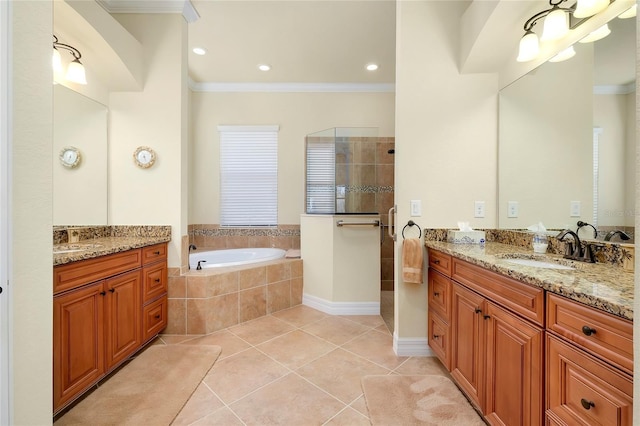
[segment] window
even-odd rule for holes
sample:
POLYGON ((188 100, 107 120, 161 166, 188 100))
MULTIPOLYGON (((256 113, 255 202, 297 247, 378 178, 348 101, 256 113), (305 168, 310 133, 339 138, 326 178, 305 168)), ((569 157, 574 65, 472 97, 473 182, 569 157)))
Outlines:
POLYGON ((279 126, 218 126, 220 137, 220 161, 221 180, 220 196, 221 212, 220 225, 227 227, 264 227, 277 225, 277 154, 279 126))
MULTIPOLYGON (((306 212, 312 214, 333 214, 337 212, 336 205, 335 164, 335 144, 333 139, 321 138, 307 139, 306 161, 307 165, 306 174, 307 187, 306 202, 306 212)), ((342 192, 342 210, 344 213, 344 192, 342 192)))

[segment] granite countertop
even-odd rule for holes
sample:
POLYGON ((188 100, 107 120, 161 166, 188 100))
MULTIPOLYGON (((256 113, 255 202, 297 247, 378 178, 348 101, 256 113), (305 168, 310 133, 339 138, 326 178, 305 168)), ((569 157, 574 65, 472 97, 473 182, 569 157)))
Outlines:
POLYGON ((170 236, 119 236, 117 237, 105 237, 82 240, 77 243, 71 243, 57 244, 53 246, 53 265, 55 266, 106 255, 143 247, 170 241, 170 236))
POLYGON ((492 242, 488 242, 483 246, 476 244, 455 244, 439 241, 426 240, 425 244, 427 248, 438 250, 458 258, 498 273, 563 296, 626 319, 633 320, 634 274, 619 267, 600 264, 592 264, 567 260, 558 255, 542 254, 535 254, 532 250, 510 245, 492 242), (517 257, 527 257, 554 262, 575 267, 571 270, 551 269, 513 264, 508 261, 508 256, 517 257))

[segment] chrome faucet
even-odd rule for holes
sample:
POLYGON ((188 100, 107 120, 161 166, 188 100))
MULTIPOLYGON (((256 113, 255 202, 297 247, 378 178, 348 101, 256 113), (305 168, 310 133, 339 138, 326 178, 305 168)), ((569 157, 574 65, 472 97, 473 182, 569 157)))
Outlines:
POLYGON ((583 253, 582 244, 577 234, 571 230, 567 229, 560 232, 556 237, 560 241, 564 241, 564 239, 567 235, 571 235, 573 238, 573 244, 570 242, 566 242, 566 248, 564 257, 570 259, 584 262, 593 263, 595 262, 593 251, 591 244, 585 242, 585 248, 583 253))
POLYGON ((612 237, 613 237, 617 234, 619 234, 621 240, 629 240, 630 236, 623 231, 619 230, 614 230, 616 231, 611 231, 607 233, 604 239, 606 241, 610 241, 612 237))

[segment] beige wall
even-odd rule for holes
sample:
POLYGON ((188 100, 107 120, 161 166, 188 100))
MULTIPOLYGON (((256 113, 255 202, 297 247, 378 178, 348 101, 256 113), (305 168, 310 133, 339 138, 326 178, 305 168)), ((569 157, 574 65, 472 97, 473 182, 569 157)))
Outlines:
POLYGON ((142 43, 144 52, 146 68, 144 89, 140 92, 111 92, 109 104, 110 115, 109 132, 109 223, 121 225, 138 224, 172 226, 172 240, 169 245, 169 267, 180 267, 181 236, 187 233, 186 215, 184 208, 186 149, 187 144, 186 133, 186 70, 187 24, 179 14, 131 15, 115 15, 116 19, 142 43), (140 145, 148 146, 155 150, 157 159, 153 167, 146 169, 137 168, 133 160, 133 152, 140 145))
POLYGON ((52 405, 52 168, 52 85, 51 51, 52 7, 51 2, 13 1, 12 44, 13 60, 11 72, 13 76, 11 162, 12 169, 10 209, 11 219, 10 274, 10 360, 12 364, 10 388, 11 423, 17 425, 43 425, 51 423, 52 405))
MULTIPOLYGON (((466 6, 465 2, 399 1, 397 5, 396 88, 396 166, 395 171, 397 214, 397 227, 402 227, 409 219, 410 200, 422 199, 422 216, 411 218, 423 228, 456 226, 457 221, 469 221, 473 227, 496 227, 496 179, 497 99, 498 84, 497 76, 492 74, 460 75, 457 67, 460 17, 466 6), (486 202, 486 218, 473 219, 474 204, 476 200, 486 202)), ((396 334, 401 338, 426 338, 426 285, 406 284, 402 282, 398 266, 402 264, 400 253, 402 237, 396 244, 396 334)))
POLYGON ((193 92, 191 96, 191 121, 192 131, 190 157, 190 185, 189 224, 219 224, 219 144, 218 125, 279 125, 278 180, 278 223, 283 224, 300 224, 300 214, 304 213, 304 138, 308 134, 334 127, 378 127, 378 136, 394 136, 394 93, 209 93, 193 92))

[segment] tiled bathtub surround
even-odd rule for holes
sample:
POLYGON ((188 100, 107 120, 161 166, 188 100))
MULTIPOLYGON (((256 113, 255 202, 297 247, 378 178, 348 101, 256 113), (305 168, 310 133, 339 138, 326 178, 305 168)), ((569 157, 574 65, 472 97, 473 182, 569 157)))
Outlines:
MULTIPOLYGON (((595 258, 597 263, 604 263, 628 269, 633 262, 634 252, 633 247, 615 242, 607 242, 599 240, 587 240, 593 247, 595 258)), ((531 249, 531 244, 533 232, 526 230, 519 230, 485 229, 487 242, 495 242, 531 249)), ((425 229, 424 232, 425 241, 447 241, 447 229, 425 229)), ((560 255, 565 253, 565 243, 550 235, 547 252, 551 254, 558 254, 560 255)))
POLYGON ((302 259, 284 259, 270 262, 240 267, 212 268, 180 274, 179 268, 170 268, 168 287, 168 325, 164 333, 181 335, 206 334, 301 304, 303 288, 302 259))
POLYGON ((198 248, 205 247, 212 249, 255 248, 278 248, 286 250, 300 248, 300 225, 280 225, 276 228, 224 228, 217 224, 194 224, 188 226, 189 239, 189 243, 197 246, 198 248))

